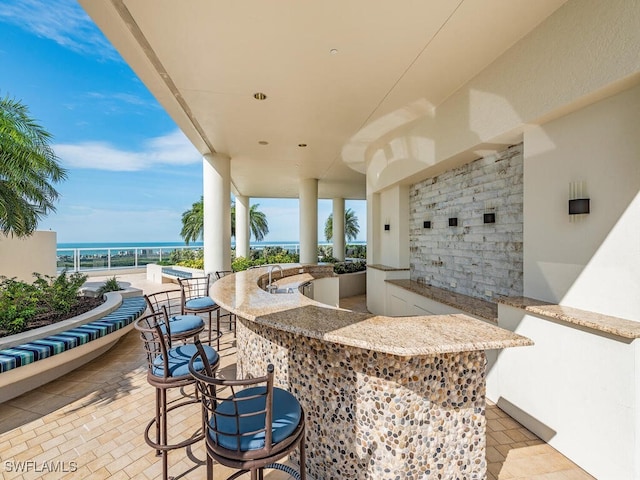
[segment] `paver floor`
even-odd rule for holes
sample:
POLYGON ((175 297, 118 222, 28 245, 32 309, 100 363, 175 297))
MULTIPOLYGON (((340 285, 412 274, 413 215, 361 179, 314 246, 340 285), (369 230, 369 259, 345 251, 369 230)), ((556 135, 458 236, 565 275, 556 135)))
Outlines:
MULTIPOLYGON (((99 358, 74 371, 35 390, 0 405, 0 479, 154 479, 161 478, 161 461, 144 441, 143 432, 154 411, 154 390, 147 384, 144 353, 137 332, 133 331, 123 337, 117 345, 99 358)), ((487 443, 488 479, 568 480, 593 478, 496 407, 490 403, 487 408, 487 443)), ((205 454, 201 441, 194 446, 169 453, 170 474, 179 480, 205 479, 205 454)), ((199 405, 195 404, 182 408, 179 414, 171 416, 171 432, 178 436, 197 430, 201 421, 199 405)), ((220 351, 222 372, 231 376, 235 374, 235 342, 232 334, 228 331, 223 337, 220 351)), ((132 275, 121 278, 149 293, 172 286, 146 283, 143 275, 132 275)), ((362 296, 347 299, 341 307, 353 309, 366 309, 366 299, 362 296)), ((216 464, 214 478, 225 478, 232 472, 216 464)), ((269 480, 290 478, 281 472, 273 471, 264 476, 269 480)))

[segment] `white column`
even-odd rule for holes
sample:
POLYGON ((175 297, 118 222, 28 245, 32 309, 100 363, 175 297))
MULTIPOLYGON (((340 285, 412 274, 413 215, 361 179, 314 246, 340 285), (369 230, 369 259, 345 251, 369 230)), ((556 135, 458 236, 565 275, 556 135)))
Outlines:
POLYGON ((245 196, 236 196, 235 207, 235 229, 236 257, 243 257, 248 258, 250 250, 250 240, 249 215, 250 205, 249 197, 245 196))
POLYGON ((318 217, 318 179, 300 179, 299 202, 300 228, 300 263, 317 263, 318 259, 317 253, 318 243, 317 221, 318 217))
POLYGON ((345 202, 344 198, 334 198, 333 201, 333 221, 332 219, 333 235, 332 239, 333 245, 333 256, 339 260, 344 261, 345 257, 345 202))
POLYGON ((203 159, 204 234, 204 271, 213 275, 215 271, 231 270, 231 231, 230 208, 230 157, 218 154, 204 154, 203 159))

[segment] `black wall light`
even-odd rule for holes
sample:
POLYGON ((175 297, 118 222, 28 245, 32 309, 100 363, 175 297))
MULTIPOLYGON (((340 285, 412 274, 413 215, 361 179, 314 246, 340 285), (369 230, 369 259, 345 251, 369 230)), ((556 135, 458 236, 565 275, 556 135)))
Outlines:
POLYGON ((590 214, 590 200, 586 191, 586 182, 581 181, 579 182, 570 182, 569 187, 569 215, 590 214))
POLYGON ((384 226, 384 230, 387 231, 391 230, 390 229, 390 224, 385 224, 384 226))
POLYGON ((584 214, 590 214, 590 198, 579 198, 577 199, 573 199, 569 200, 569 215, 584 214))
POLYGON ((495 223, 496 219, 495 213, 491 212, 489 213, 484 213, 483 216, 483 220, 484 224, 491 224, 495 223))
POLYGON ((448 219, 448 223, 450 227, 454 227, 458 226, 458 218, 456 217, 451 217, 448 219))
POLYGON ((423 228, 426 229, 431 229, 431 221, 423 221, 423 228))

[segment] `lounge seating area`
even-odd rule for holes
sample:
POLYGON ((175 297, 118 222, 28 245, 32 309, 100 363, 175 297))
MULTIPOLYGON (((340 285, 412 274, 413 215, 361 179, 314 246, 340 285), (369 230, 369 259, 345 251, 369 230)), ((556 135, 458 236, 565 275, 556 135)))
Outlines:
POLYGON ((143 314, 146 308, 145 299, 134 289, 124 293, 115 292, 108 294, 105 302, 98 308, 78 317, 42 328, 3 338, 0 342, 0 402, 19 396, 57 378, 98 357, 110 348, 131 329, 134 321, 143 314))
MULTIPOLYGON (((147 423, 154 415, 154 390, 147 382, 146 356, 137 331, 126 334, 117 345, 99 358, 46 385, 0 405, 0 448, 3 453, 3 478, 117 478, 153 479, 162 476, 162 461, 145 442, 143 434, 147 423), (21 471, 18 462, 35 461, 28 475, 21 471), (56 466, 58 472, 43 471, 43 465, 56 466), (35 464, 41 472, 35 472, 35 464)), ((509 417, 491 403, 486 410, 488 479, 587 479, 591 477, 509 417)), ((204 444, 200 441, 191 447, 169 452, 169 474, 185 480, 205 478, 206 458, 204 444)), ((233 333, 222 324, 223 334, 221 339, 219 372, 227 378, 234 378, 236 369, 235 344, 233 333)), ((169 431, 177 436, 197 429, 201 421, 200 405, 192 404, 170 419, 173 424, 169 431)), ((147 282, 142 275, 132 275, 126 279, 149 295, 163 286, 147 282)), ((365 308, 363 296, 341 300, 341 307, 355 310, 365 308)), ((214 462, 214 478, 230 476, 234 471, 214 462)), ((265 479, 276 480, 290 478, 286 472, 273 470, 265 473, 265 479)), ((170 404, 183 396, 172 391, 167 398, 170 404)))

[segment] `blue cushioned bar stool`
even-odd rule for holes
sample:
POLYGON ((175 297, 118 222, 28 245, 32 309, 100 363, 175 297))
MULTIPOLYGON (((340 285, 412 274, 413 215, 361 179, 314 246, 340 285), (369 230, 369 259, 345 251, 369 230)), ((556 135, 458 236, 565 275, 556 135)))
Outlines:
POLYGON ((140 318, 133 324, 139 332, 143 342, 148 364, 147 382, 155 388, 156 398, 155 416, 147 425, 144 435, 146 443, 156 450, 157 455, 162 456, 163 468, 163 479, 168 480, 168 451, 182 448, 201 440, 204 436, 203 430, 199 429, 188 438, 174 443, 169 443, 167 422, 169 412, 184 406, 199 402, 198 396, 186 396, 167 405, 167 390, 171 388, 182 388, 195 383, 190 371, 202 371, 206 368, 202 358, 205 358, 207 372, 215 372, 219 364, 219 356, 215 349, 207 345, 201 345, 198 349, 193 342, 173 346, 171 335, 166 333, 169 326, 168 316, 164 305, 160 312, 153 313, 140 318), (191 359, 198 351, 200 356, 198 361, 190 363, 191 359), (155 432, 155 439, 149 437, 153 428, 155 432))
MULTIPOLYGON (((234 327, 236 319, 236 315, 231 312, 229 312, 225 314, 220 314, 221 317, 228 316, 229 318, 229 329, 234 332, 234 337, 236 336, 236 332, 234 327)), ((227 275, 234 273, 234 272, 230 270, 226 270, 224 271, 216 271, 215 273, 217 280, 218 280, 227 275)))
POLYGON ((202 277, 180 278, 178 280, 181 288, 182 296, 182 314, 193 314, 197 315, 208 314, 209 319, 208 344, 211 345, 212 337, 212 312, 216 312, 216 329, 217 349, 220 350, 220 339, 221 335, 220 324, 220 308, 209 295, 210 281, 210 275, 208 274, 202 277))
POLYGON ((239 470, 226 479, 233 480, 250 471, 251 480, 263 480, 264 470, 268 468, 282 470, 298 480, 306 480, 305 459, 305 437, 304 412, 298 400, 288 391, 273 386, 274 366, 269 365, 265 376, 251 379, 235 380, 216 378, 214 368, 208 368, 205 361, 206 351, 200 342, 196 341, 197 353, 190 362, 189 369, 192 376, 196 379, 197 389, 201 397, 207 457, 207 480, 213 480, 213 460, 225 466, 239 470), (299 448, 299 472, 284 464, 274 463, 292 453, 297 447, 299 448), (204 370, 198 367, 204 363, 204 370))
MULTIPOLYGON (((182 304, 181 291, 176 289, 157 292, 153 294, 145 294, 144 298, 151 313, 157 313, 161 311, 163 306, 167 310, 169 322, 169 329, 172 340, 179 340, 184 341, 191 340, 195 340, 205 327, 204 320, 199 316, 191 314, 182 314, 182 304)), ((167 328, 163 325, 162 329, 165 334, 167 333, 167 328)))

